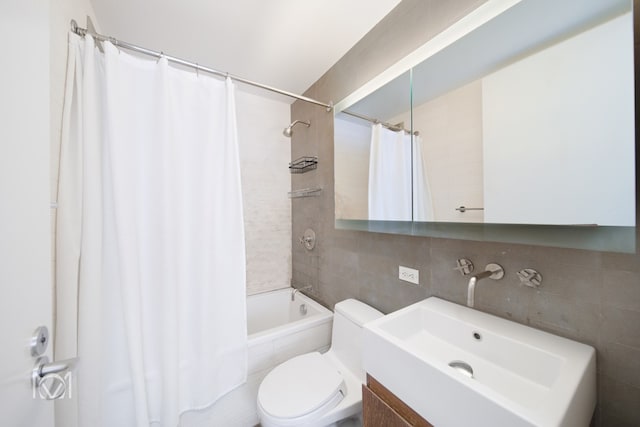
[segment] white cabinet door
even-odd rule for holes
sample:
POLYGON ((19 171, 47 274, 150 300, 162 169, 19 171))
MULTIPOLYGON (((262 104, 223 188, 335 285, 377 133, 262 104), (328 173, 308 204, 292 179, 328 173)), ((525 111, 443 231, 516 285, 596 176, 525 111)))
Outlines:
MULTIPOLYGON (((1 426, 53 427, 53 402, 41 398, 40 393, 33 394, 30 377, 35 361, 29 350, 29 339, 37 326, 46 325, 51 332, 52 320, 51 250, 49 186, 50 133, 49 126, 49 2, 40 0, 1 0, 0 5, 0 39, 4 48, 0 57, 0 422, 1 426)), ((47 354, 51 358, 52 346, 50 342, 47 354)))

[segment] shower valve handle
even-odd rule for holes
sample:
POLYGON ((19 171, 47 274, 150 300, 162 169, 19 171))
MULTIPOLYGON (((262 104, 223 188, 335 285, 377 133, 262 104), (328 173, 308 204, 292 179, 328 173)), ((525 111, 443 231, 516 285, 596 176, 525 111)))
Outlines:
POLYGON ((315 232, 311 229, 306 229, 302 237, 299 238, 299 243, 304 245, 307 250, 312 250, 315 246, 316 241, 316 237, 315 232))

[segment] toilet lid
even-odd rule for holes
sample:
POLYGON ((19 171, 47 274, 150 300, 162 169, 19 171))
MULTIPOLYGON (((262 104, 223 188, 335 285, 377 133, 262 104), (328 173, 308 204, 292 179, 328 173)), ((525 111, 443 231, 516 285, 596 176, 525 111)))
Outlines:
POLYGON ((314 352, 295 357, 279 365, 265 377, 258 391, 258 401, 263 410, 273 417, 278 418, 293 418, 300 417, 320 409, 328 410, 335 406, 341 400, 345 393, 344 381, 340 372, 318 352, 314 352), (338 393, 343 395, 336 399, 338 393), (329 405, 332 407, 322 408, 329 405))

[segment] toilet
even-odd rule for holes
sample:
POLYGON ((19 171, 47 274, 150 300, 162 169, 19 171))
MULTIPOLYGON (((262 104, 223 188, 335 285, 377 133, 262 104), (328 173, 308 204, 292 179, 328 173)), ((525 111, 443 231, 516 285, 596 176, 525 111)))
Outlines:
POLYGON ((331 348, 325 353, 313 352, 294 357, 277 366, 264 378, 258 390, 257 405, 259 419, 262 427, 318 427, 335 426, 348 419, 360 417, 362 408, 362 385, 366 379, 362 364, 362 327, 365 323, 383 316, 381 312, 355 299, 348 299, 336 304, 333 323, 331 348))

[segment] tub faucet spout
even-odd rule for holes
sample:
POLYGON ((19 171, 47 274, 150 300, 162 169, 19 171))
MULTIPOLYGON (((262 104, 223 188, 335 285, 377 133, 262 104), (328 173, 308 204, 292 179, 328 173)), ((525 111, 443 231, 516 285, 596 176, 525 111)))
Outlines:
POLYGON ((504 270, 499 264, 491 263, 486 266, 485 271, 474 275, 470 279, 468 284, 467 303, 467 307, 474 308, 475 288, 478 281, 485 278, 490 278, 494 280, 498 280, 504 277, 504 270))
POLYGON ((311 284, 306 286, 304 286, 297 288, 293 288, 291 294, 291 301, 295 301, 295 296, 297 292, 302 291, 310 291, 312 288, 311 284))

